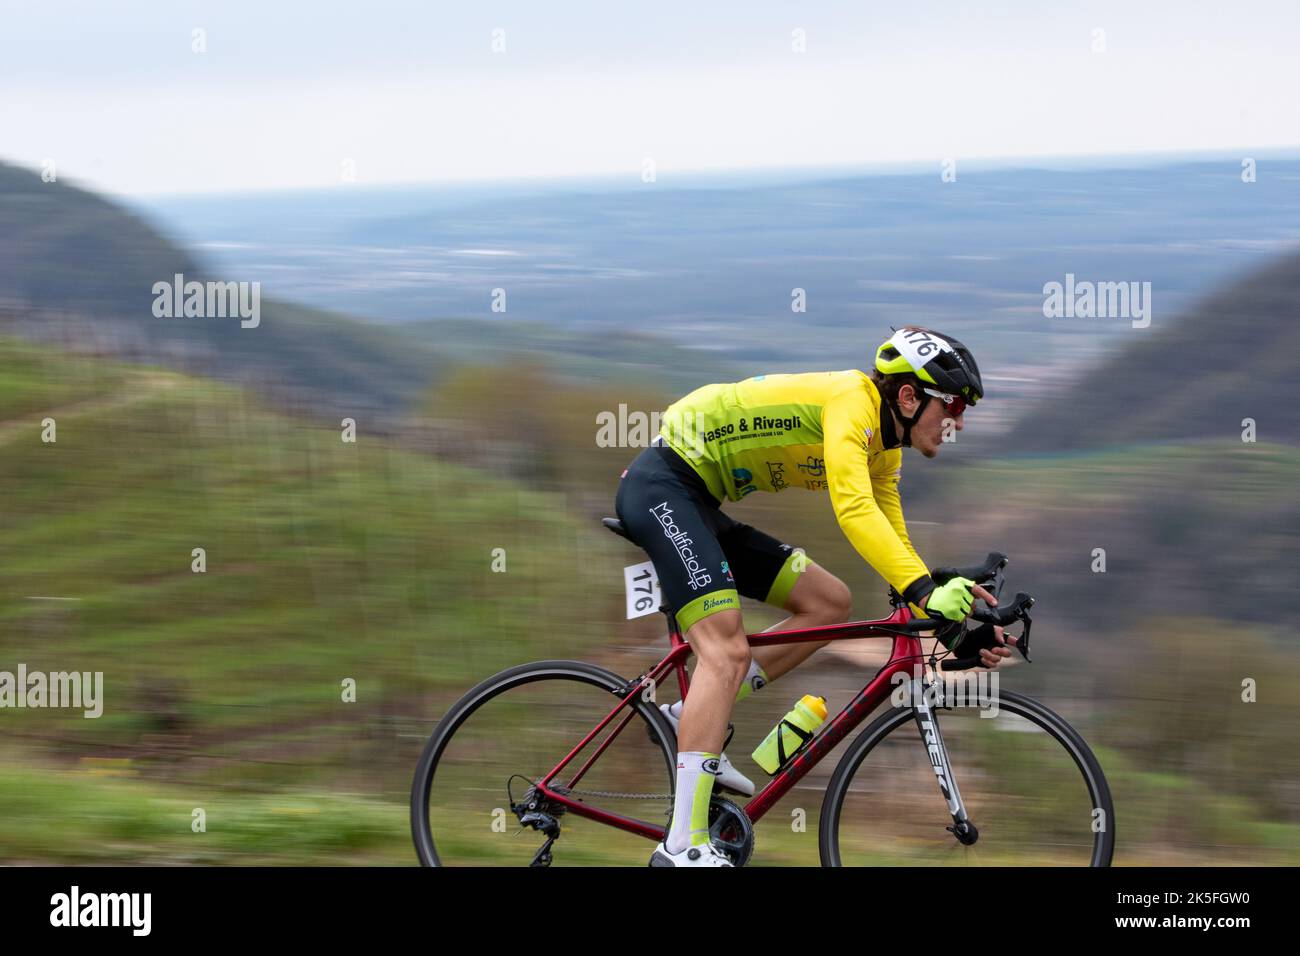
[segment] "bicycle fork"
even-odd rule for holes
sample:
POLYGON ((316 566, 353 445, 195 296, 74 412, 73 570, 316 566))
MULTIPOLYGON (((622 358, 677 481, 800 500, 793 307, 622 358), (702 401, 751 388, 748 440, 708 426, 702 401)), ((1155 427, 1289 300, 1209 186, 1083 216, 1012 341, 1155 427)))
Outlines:
POLYGON ((914 716, 938 784, 953 820, 953 826, 945 828, 963 845, 971 846, 979 839, 978 830, 969 819, 963 802, 933 708, 932 701, 942 702, 942 684, 937 675, 915 676, 911 686, 914 704, 914 716))

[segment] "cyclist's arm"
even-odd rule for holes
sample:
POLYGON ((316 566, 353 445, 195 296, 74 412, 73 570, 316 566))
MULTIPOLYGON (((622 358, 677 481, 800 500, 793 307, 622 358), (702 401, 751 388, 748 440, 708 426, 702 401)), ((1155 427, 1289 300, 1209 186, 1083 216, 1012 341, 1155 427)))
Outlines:
POLYGON ((879 508, 883 512, 903 544, 921 566, 925 566, 911 541, 905 524, 898 487, 900 478, 901 450, 896 449, 879 456, 876 469, 872 473, 873 494, 879 508))
POLYGON ((826 403, 823 414, 824 448, 829 493, 840 527, 858 552, 880 575, 914 606, 935 588, 926 567, 897 531, 875 496, 864 434, 873 434, 879 431, 879 410, 861 400, 861 391, 834 394, 826 403))

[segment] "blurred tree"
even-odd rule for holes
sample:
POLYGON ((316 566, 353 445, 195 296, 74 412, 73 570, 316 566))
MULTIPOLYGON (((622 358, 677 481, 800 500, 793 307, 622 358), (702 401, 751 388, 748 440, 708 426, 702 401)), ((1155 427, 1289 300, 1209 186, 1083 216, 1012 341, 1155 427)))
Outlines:
POLYGON ((515 356, 496 366, 459 366, 431 391, 421 409, 429 420, 461 437, 455 445, 469 464, 504 463, 511 474, 533 485, 613 496, 621 470, 654 435, 657 415, 673 399, 645 388, 608 383, 585 384, 564 378, 547 364, 527 356, 515 356), (614 421, 614 427, 601 428, 600 422, 614 421))

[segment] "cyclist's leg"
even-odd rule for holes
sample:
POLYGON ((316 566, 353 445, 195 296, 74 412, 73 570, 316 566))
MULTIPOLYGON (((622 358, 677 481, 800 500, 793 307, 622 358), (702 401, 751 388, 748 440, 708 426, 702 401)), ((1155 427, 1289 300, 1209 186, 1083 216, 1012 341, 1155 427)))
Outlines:
MULTIPOLYGON (((790 630, 846 622, 851 614, 851 593, 845 584, 832 574, 810 560, 805 554, 753 527, 724 516, 725 526, 719 529, 718 536, 735 577, 739 593, 790 611, 792 615, 766 630, 790 630)), ((772 680, 794 668, 827 643, 823 641, 752 649, 752 656, 762 671, 763 682, 772 680)))
MULTIPOLYGON (((842 581, 819 565, 809 563, 794 585, 787 599, 780 607, 793 613, 789 617, 765 630, 789 630, 847 622, 851 615, 851 593, 842 581)), ((820 641, 776 646, 754 649, 754 656, 759 662, 770 681, 795 668, 828 642, 820 641)))
POLYGON ((732 705, 751 661, 740 612, 739 596, 722 547, 716 535, 722 513, 679 481, 649 450, 632 464, 624 478, 617 503, 620 517, 633 540, 651 555, 667 605, 674 611, 679 627, 698 659, 691 678, 691 690, 679 715, 678 742, 680 750, 720 753, 732 705))
POLYGON ((698 661, 691 676, 690 691, 681 709, 678 741, 680 750, 721 753, 728 723, 737 694, 750 666, 751 655, 739 610, 727 610, 699 620, 684 633, 698 661))
POLYGON ((653 561, 665 599, 697 658, 687 702, 679 716, 677 793, 671 830, 664 843, 670 854, 708 841, 708 808, 731 707, 750 662, 735 584, 715 531, 718 512, 717 503, 686 483, 668 467, 659 449, 650 448, 637 458, 624 474, 616 501, 616 509, 631 539, 645 549, 653 561))

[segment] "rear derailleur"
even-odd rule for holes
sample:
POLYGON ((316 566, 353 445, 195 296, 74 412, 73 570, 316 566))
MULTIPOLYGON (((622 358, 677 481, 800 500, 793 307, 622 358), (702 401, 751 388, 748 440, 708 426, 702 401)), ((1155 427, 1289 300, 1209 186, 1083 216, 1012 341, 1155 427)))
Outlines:
POLYGON ((529 865, 535 867, 549 866, 552 862, 551 847, 560 835, 560 826, 559 819, 565 812, 565 808, 561 805, 552 804, 534 785, 529 787, 520 802, 511 801, 510 806, 522 827, 534 829, 546 836, 547 840, 540 848, 529 865))

